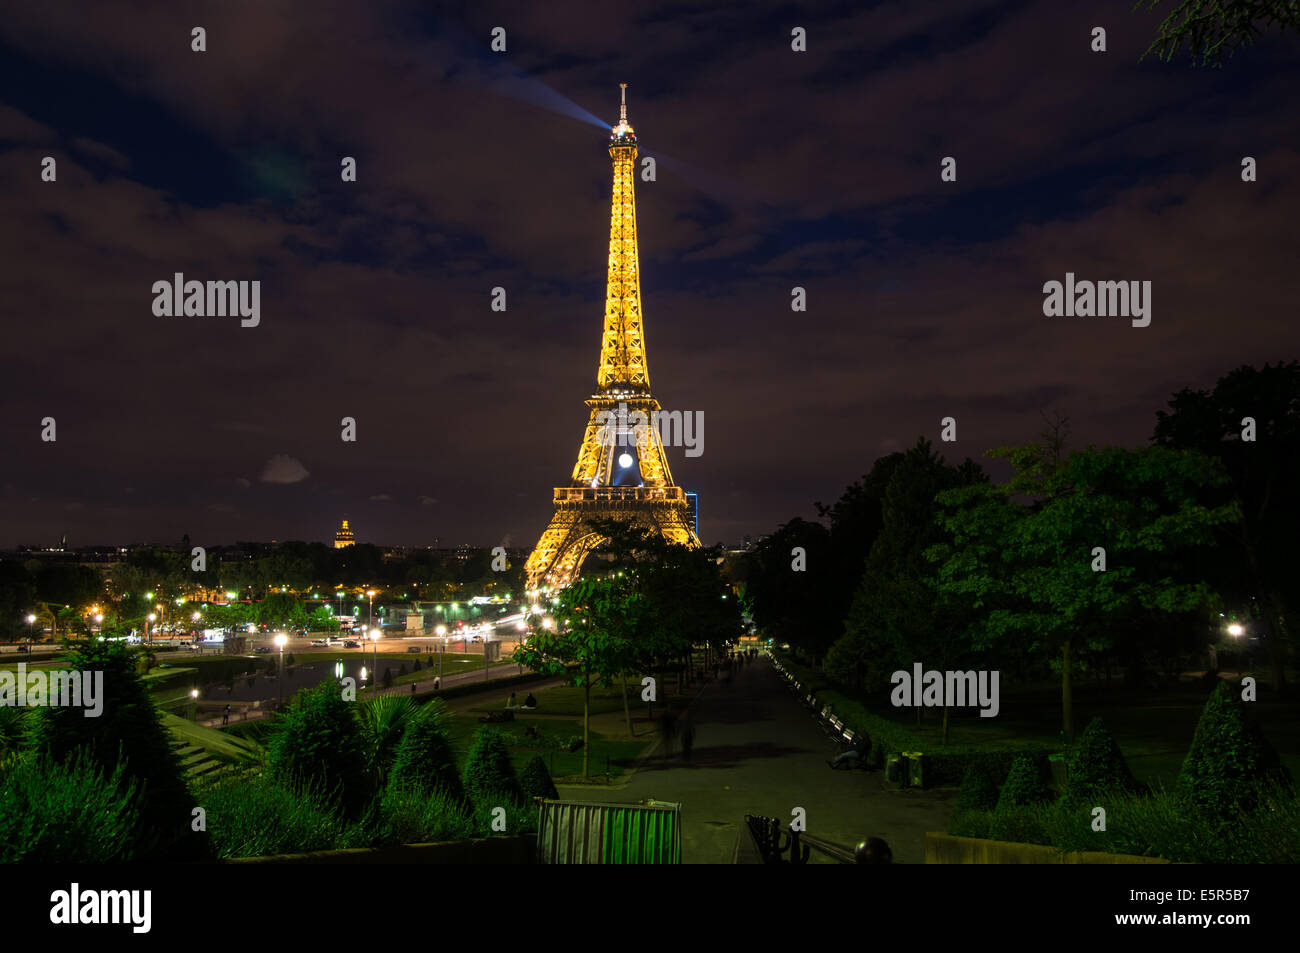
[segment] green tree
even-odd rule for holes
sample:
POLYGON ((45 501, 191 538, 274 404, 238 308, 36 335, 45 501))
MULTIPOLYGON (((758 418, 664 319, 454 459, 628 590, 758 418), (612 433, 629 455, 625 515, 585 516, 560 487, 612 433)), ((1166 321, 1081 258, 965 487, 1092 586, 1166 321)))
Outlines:
POLYGON ((1026 650, 1060 658, 1063 731, 1073 740, 1072 670, 1074 650, 1092 637, 1102 637, 1113 621, 1139 609, 1181 613, 1207 604, 1213 595, 1204 581, 1187 578, 1176 557, 1181 550, 1213 542, 1213 528, 1241 516, 1237 504, 1205 505, 1198 501, 1206 488, 1227 483, 1218 463, 1199 453, 1152 447, 1136 450, 1112 448, 1077 451, 1058 463, 1040 442, 1026 446, 989 451, 990 456, 1008 458, 1016 472, 1010 481, 999 485, 981 483, 942 492, 937 498, 943 509, 940 519, 951 540, 930 549, 930 557, 941 563, 939 591, 983 613, 983 622, 971 631, 975 649, 997 646, 1009 658, 1013 639, 1024 639, 1026 650))
MULTIPOLYGON (((891 672, 919 661, 939 670, 955 669, 969 650, 969 631, 976 623, 967 603, 940 592, 937 568, 924 555, 929 548, 944 541, 945 535, 935 519, 941 509, 935 497, 944 490, 986 482, 981 469, 969 459, 958 468, 947 464, 923 438, 894 465, 883 498, 882 527, 871 550, 841 637, 826 660, 826 671, 838 680, 875 690, 888 684, 891 672)), ((943 741, 948 743, 948 707, 943 711, 943 741)))
POLYGON ((608 686, 625 669, 630 652, 629 643, 635 634, 641 608, 629 578, 613 575, 605 578, 583 577, 565 589, 554 616, 555 628, 540 630, 515 651, 513 658, 535 672, 557 675, 569 675, 569 665, 577 666, 572 678, 584 691, 583 734, 583 773, 588 774, 590 739, 590 693, 593 682, 608 686))
POLYGON ((142 784, 141 821, 135 833, 138 859, 192 859, 202 856, 206 848, 205 838, 190 831, 193 802, 171 743, 171 738, 138 672, 135 654, 118 643, 89 641, 74 643, 67 666, 75 672, 102 673, 101 714, 87 718, 85 708, 61 705, 37 710, 31 742, 35 751, 62 764, 84 753, 105 776, 112 775, 121 763, 125 777, 142 784))
MULTIPOLYGON (((1143 58, 1153 53, 1165 61, 1170 61, 1185 44, 1188 48, 1193 62, 1216 67, 1221 66, 1224 54, 1230 55, 1241 47, 1253 45, 1257 37, 1276 27, 1283 33, 1290 29, 1300 29, 1300 0, 1174 0, 1178 3, 1161 22, 1158 36, 1143 54, 1143 58)), ((1153 9, 1160 5, 1161 0, 1138 0, 1134 9, 1153 9)))
POLYGON ((1221 378, 1212 391, 1182 390, 1169 401, 1170 412, 1159 412, 1153 440, 1163 447, 1198 451, 1219 460, 1229 476, 1230 486, 1214 485, 1203 495, 1208 505, 1234 498, 1241 502, 1241 518, 1216 526, 1223 545, 1205 555, 1204 570, 1241 605, 1257 596, 1262 612, 1275 690, 1280 690, 1285 680, 1285 665, 1295 638, 1286 621, 1297 609, 1294 581, 1300 574, 1300 552, 1294 544, 1294 529, 1300 522, 1300 391, 1300 361, 1257 368, 1242 365, 1221 378), (1243 439, 1247 418, 1254 422, 1254 440, 1243 439))

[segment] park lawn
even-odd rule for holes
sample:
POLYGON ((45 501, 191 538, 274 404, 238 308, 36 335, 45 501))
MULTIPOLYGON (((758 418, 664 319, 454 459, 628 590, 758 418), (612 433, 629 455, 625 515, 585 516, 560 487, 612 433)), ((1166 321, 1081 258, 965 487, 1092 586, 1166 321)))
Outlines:
MULTIPOLYGON (((545 715, 558 715, 583 717, 584 689, 580 687, 557 686, 532 692, 538 704, 537 713, 545 715)), ((624 705, 621 687, 605 689, 594 685, 591 692, 590 711, 591 716, 615 713, 623 714, 624 705)), ((634 717, 644 710, 645 704, 640 701, 639 683, 628 682, 628 704, 634 717)), ((502 703, 490 704, 485 703, 470 710, 477 711, 490 711, 504 707, 502 703)), ((528 690, 519 690, 518 695, 519 704, 527 694, 528 690)))
MULTIPOLYGON (((1094 716, 1102 717, 1121 749, 1135 777, 1141 782, 1170 789, 1175 785, 1210 690, 1190 682, 1176 689, 1153 691, 1136 698, 1119 691, 1108 693, 1103 683, 1087 682, 1075 684, 1075 730, 1080 733, 1094 716)), ((1039 743, 1067 748, 1060 739, 1061 717, 1059 686, 1045 687, 1020 693, 1001 692, 999 716, 979 719, 975 710, 950 715, 950 745, 1039 743)), ((1300 712, 1291 706, 1260 701, 1255 709, 1266 738, 1276 749, 1293 777, 1300 777, 1300 712)), ((942 709, 925 709, 918 727, 915 709, 873 705, 872 712, 893 721, 917 737, 923 747, 942 743, 942 709)))
MULTIPOLYGON (((543 742, 560 741, 582 735, 582 720, 524 715, 517 715, 514 722, 490 726, 500 731, 506 738, 509 755, 517 773, 521 772, 533 757, 540 755, 555 777, 580 775, 582 771, 582 749, 570 752, 559 746, 528 747, 524 742, 523 733, 530 724, 535 725, 544 733, 543 742)), ((607 760, 610 778, 621 776, 627 767, 654 739, 652 733, 639 741, 607 739, 594 729, 591 733, 591 751, 588 768, 592 775, 605 775, 607 760)), ((447 733, 457 754, 458 764, 462 770, 475 733, 480 726, 476 715, 456 715, 447 733)))

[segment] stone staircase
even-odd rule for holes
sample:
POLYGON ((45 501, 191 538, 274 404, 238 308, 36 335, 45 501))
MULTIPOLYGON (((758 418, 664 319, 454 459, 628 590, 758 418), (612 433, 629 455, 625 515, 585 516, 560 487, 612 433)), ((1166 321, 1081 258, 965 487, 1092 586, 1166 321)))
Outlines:
POLYGON ((181 741, 172 741, 171 746, 178 757, 186 777, 191 780, 202 777, 208 777, 229 767, 202 747, 181 741))

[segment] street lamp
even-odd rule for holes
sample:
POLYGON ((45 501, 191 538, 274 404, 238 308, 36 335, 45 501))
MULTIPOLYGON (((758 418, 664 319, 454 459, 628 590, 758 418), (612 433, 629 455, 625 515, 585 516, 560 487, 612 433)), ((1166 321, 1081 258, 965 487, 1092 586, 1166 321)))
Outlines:
POLYGON ((368 626, 373 626, 373 598, 375 594, 375 590, 367 590, 367 594, 369 601, 369 613, 368 626))
POLYGON ((34 614, 28 614, 26 618, 29 627, 28 650, 30 653, 30 647, 33 641, 33 627, 36 617, 34 614))
POLYGON ((377 676, 378 667, 377 654, 377 648, 380 637, 380 631, 372 628, 369 632, 369 636, 373 642, 374 650, 374 670, 377 676))
POLYGON ((446 634, 447 630, 445 625, 439 624, 434 631, 440 639, 439 671, 438 682, 440 688, 443 674, 443 659, 445 654, 446 638, 446 634))
POLYGON ((1244 632, 1244 627, 1236 623, 1228 625, 1227 630, 1230 635, 1234 637, 1240 637, 1244 632))
POLYGON ((282 703, 282 695, 284 647, 288 640, 287 634, 282 633, 275 636, 274 641, 279 649, 280 661, 278 675, 278 696, 277 711, 282 703))
POLYGON ((149 613, 146 618, 146 623, 145 640, 146 644, 152 644, 152 640, 149 631, 149 624, 155 621, 157 617, 154 613, 149 613))

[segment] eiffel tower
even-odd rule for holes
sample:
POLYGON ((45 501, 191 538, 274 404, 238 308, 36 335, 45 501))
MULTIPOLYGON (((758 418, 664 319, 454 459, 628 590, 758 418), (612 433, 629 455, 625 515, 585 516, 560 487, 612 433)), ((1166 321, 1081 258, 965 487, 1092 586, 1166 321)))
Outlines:
POLYGON ((596 392, 586 402, 591 414, 569 485, 554 489, 555 513, 525 566, 527 588, 561 588, 575 579, 585 557, 605 539, 591 526, 592 519, 615 519, 656 531, 675 544, 701 545, 690 522, 685 492, 673 482, 658 426, 652 425, 661 404, 651 395, 642 320, 634 188, 637 138, 626 117, 626 84, 621 84, 620 123, 611 129, 608 151, 613 163, 613 178, 606 305, 596 392))

